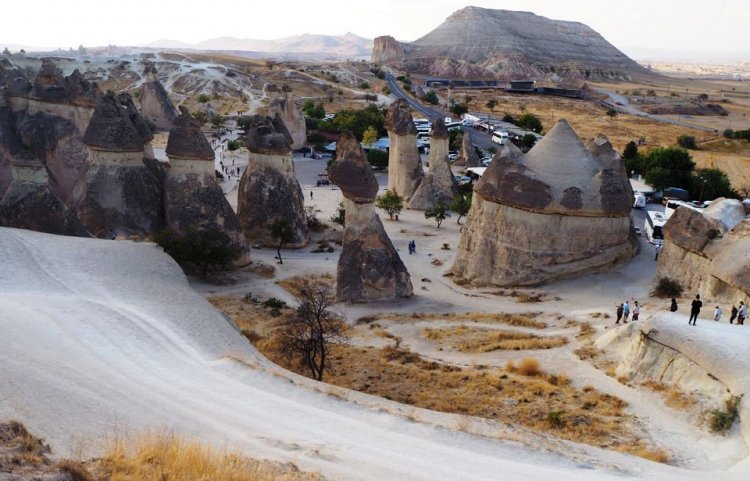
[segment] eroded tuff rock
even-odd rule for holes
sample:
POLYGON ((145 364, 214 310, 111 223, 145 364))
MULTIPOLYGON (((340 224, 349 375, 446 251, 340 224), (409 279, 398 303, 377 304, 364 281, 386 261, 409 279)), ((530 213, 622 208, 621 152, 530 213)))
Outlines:
POLYGON ((100 91, 95 83, 87 81, 77 69, 68 77, 63 76, 62 72, 51 59, 43 59, 42 65, 34 80, 30 95, 39 100, 52 103, 65 103, 86 106, 93 108, 96 104, 100 95, 100 91))
POLYGON ((573 79, 628 79, 632 74, 649 75, 648 71, 622 53, 592 29, 581 23, 553 20, 525 12, 466 7, 450 15, 443 24, 414 42, 402 43, 390 37, 379 37, 375 39, 371 57, 373 62, 390 65, 408 71, 444 77, 493 77, 505 79, 559 77, 573 79))
POLYGON ((26 149, 15 130, 12 114, 10 108, 3 106, 4 99, 0 96, 0 198, 13 179, 11 162, 25 154, 26 149))
POLYGON ((481 167, 482 165, 479 157, 475 149, 471 139, 471 131, 467 129, 463 131, 461 152, 459 159, 456 163, 458 165, 465 166, 466 168, 475 167, 481 167))
POLYGON ((388 189, 397 193, 408 201, 417 189, 424 176, 424 172, 416 143, 416 137, 417 131, 412 118, 409 106, 402 98, 389 106, 386 117, 386 126, 390 140, 388 174, 388 189))
POLYGON ((612 168, 611 159, 603 159, 587 150, 565 121, 561 121, 526 155, 510 144, 502 148, 475 187, 471 210, 461 238, 457 257, 451 271, 458 282, 479 285, 519 286, 537 284, 582 273, 603 270, 630 259, 637 249, 630 218, 630 204, 632 194, 627 177, 617 168, 612 168))
POLYGON ((422 180, 410 200, 408 205, 409 209, 427 210, 437 202, 441 202, 446 205, 450 205, 456 192, 457 186, 448 160, 449 146, 449 134, 442 119, 436 119, 432 125, 429 159, 430 171, 422 180))
POLYGON ((83 142, 91 148, 109 152, 133 152, 142 153, 144 149, 144 138, 134 122, 126 108, 112 91, 108 91, 101 99, 89 124, 83 136, 83 142))
POLYGON ((181 115, 176 118, 170 131, 166 152, 170 162, 164 186, 164 208, 167 227, 182 236, 190 229, 217 228, 225 233, 237 247, 244 250, 246 246, 238 217, 229 204, 221 188, 216 181, 215 173, 214 154, 208 141, 200 129, 200 124, 190 114, 187 109, 181 108, 181 115))
POLYGON ((144 74, 147 80, 143 85, 140 92, 139 100, 142 116, 152 121, 158 130, 168 130, 172 127, 172 123, 178 115, 177 111, 170 100, 167 92, 157 77, 157 71, 153 64, 147 64, 144 70, 144 74))
POLYGON ((306 126, 304 117, 301 112, 296 106, 293 100, 286 92, 283 96, 276 97, 270 102, 269 109, 269 116, 274 117, 278 114, 292 138, 291 149, 296 150, 302 148, 306 142, 307 134, 306 126))
POLYGON ((342 249, 337 268, 337 300, 345 302, 365 302, 382 299, 392 299, 400 297, 410 297, 413 292, 409 274, 384 229, 379 217, 375 211, 373 185, 378 185, 356 138, 350 132, 345 132, 340 138, 337 144, 337 159, 329 168, 329 176, 334 183, 341 181, 346 213, 346 224, 343 235, 342 249), (348 173, 360 173, 360 176, 353 179, 348 177, 348 173))
POLYGON ((88 236, 88 232, 80 223, 74 212, 70 209, 53 193, 47 181, 46 171, 41 163, 37 161, 14 162, 14 178, 0 198, 0 225, 62 235, 79 236, 88 236))
POLYGON ((750 296, 750 223, 740 202, 732 199, 717 199, 707 208, 702 210, 682 207, 677 210, 664 227, 664 248, 659 256, 657 270, 658 276, 671 278, 679 282, 688 293, 699 293, 702 297, 720 302, 736 303, 743 299, 747 304, 750 296))
POLYGON ((248 166, 240 180, 238 198, 238 214, 246 240, 254 242, 259 242, 268 245, 276 245, 277 241, 270 235, 270 224, 277 219, 289 219, 294 231, 294 239, 287 247, 297 248, 305 246, 309 241, 309 232, 304 211, 304 196, 295 175, 291 152, 292 138, 278 114, 272 118, 264 116, 253 116, 245 138, 249 159, 248 166))

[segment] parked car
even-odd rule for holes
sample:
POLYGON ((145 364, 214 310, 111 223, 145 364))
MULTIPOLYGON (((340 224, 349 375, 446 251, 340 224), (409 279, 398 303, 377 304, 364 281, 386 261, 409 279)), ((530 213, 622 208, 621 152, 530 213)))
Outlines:
POLYGON ((459 185, 464 185, 470 183, 472 181, 470 177, 466 176, 454 176, 454 177, 456 181, 459 185))
POLYGON ((448 156, 448 160, 452 162, 458 160, 459 156, 459 154, 455 153, 450 153, 448 156))

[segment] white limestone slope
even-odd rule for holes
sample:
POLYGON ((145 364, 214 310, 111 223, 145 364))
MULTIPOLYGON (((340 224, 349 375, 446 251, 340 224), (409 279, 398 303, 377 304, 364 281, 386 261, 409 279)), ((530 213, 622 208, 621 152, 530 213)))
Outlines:
POLYGON ((255 456, 295 462, 304 469, 313 469, 340 480, 587 480, 642 479, 677 480, 747 480, 748 470, 736 468, 729 472, 694 472, 601 451, 601 464, 618 468, 604 471, 515 443, 494 441, 427 425, 313 391, 314 383, 280 374, 242 338, 232 325, 189 287, 179 267, 153 244, 60 237, 13 229, 0 229, 0 418, 18 418, 49 440, 57 454, 69 454, 79 446, 94 448, 110 430, 162 426, 255 456))

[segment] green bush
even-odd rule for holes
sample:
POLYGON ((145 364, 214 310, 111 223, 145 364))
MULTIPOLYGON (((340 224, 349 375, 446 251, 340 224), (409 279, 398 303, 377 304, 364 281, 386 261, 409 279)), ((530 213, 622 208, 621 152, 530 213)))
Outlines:
POLYGON ((428 91, 422 98, 422 100, 433 105, 437 105, 439 103, 439 99, 434 91, 428 91))
POLYGON ((677 139, 677 144, 681 147, 692 150, 696 150, 697 148, 696 140, 694 136, 686 135, 680 135, 677 139))
POLYGON ((287 305, 287 304, 283 301, 277 298, 273 297, 271 297, 263 302, 264 307, 272 309, 282 309, 288 306, 287 305))
POLYGON ((725 410, 713 410, 710 414, 710 430, 715 433, 725 434, 732 426, 738 415, 738 407, 741 396, 731 396, 726 402, 726 406, 725 410))
POLYGON ((658 297, 667 298, 677 298, 682 296, 684 290, 679 282, 670 278, 662 277, 658 279, 656 287, 654 291, 654 295, 658 297))
POLYGON ((198 268, 204 279, 210 269, 218 267, 225 268, 232 262, 238 259, 242 252, 239 246, 234 243, 225 232, 214 226, 201 227, 193 226, 183 236, 170 229, 166 229, 156 234, 154 241, 162 247, 166 253, 183 266, 194 266, 198 268))
POLYGON ((541 120, 536 115, 527 112, 521 115, 517 120, 516 125, 524 129, 532 131, 538 133, 542 133, 543 127, 541 120))
POLYGON ((370 149, 367 153, 367 159, 371 166, 378 170, 383 170, 388 167, 389 155, 387 152, 381 150, 375 149, 370 149))
POLYGON ((557 411, 551 412, 547 414, 546 421, 554 428, 561 428, 565 425, 563 417, 566 411, 557 411))

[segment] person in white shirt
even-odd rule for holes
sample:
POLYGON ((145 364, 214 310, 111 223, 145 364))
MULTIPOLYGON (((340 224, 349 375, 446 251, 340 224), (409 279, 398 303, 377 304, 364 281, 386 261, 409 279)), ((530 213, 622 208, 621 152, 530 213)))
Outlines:
POLYGON ((738 319, 738 325, 744 325, 744 321, 747 316, 747 307, 745 303, 744 302, 740 302, 740 308, 739 306, 737 321, 738 319))
POLYGON ((714 311, 714 321, 719 322, 722 316, 723 312, 720 306, 717 305, 714 311))

